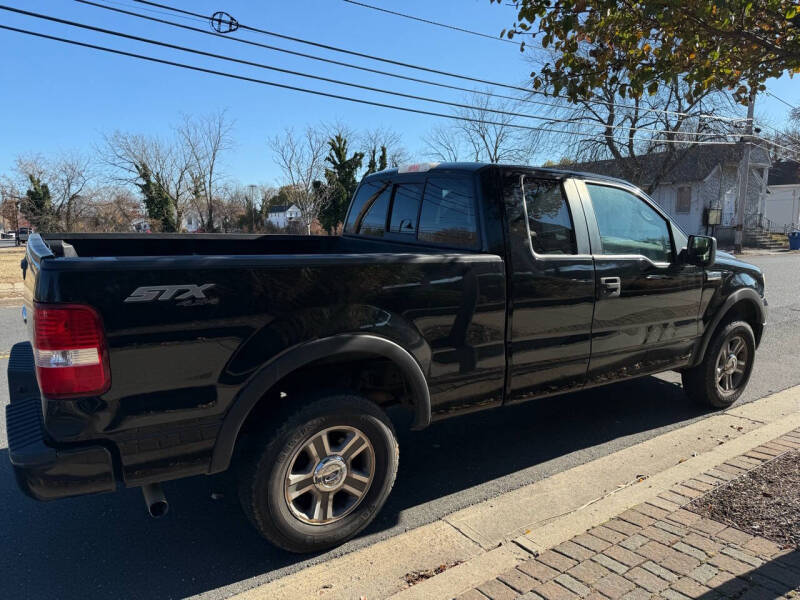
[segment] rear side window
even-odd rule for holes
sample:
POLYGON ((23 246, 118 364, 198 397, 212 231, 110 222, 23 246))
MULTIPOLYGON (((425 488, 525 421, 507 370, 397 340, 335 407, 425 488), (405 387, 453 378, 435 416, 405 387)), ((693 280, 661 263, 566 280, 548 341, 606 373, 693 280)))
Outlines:
POLYGON ((525 202, 532 247, 537 254, 576 254, 575 234, 571 215, 560 182, 555 180, 537 179, 525 177, 523 181, 525 202))
POLYGON ((409 234, 414 235, 417 231, 417 221, 419 213, 420 204, 422 200, 423 188, 423 184, 400 184, 395 187, 389 231, 393 233, 409 234))
POLYGON ((384 235, 391 191, 391 185, 387 182, 374 181, 365 183, 360 186, 352 204, 345 229, 346 232, 379 237, 384 235))
POLYGON ((426 184, 420 217, 418 240, 463 247, 475 247, 478 241, 473 182, 472 177, 461 177, 442 175, 434 175, 429 177, 426 184))

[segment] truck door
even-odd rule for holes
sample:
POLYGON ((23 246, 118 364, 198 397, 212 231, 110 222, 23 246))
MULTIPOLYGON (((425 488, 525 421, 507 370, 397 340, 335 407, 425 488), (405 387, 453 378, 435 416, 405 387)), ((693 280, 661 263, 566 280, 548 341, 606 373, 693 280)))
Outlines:
POLYGON ((688 361, 698 333, 699 313, 703 276, 702 269, 679 261, 671 222, 637 190, 628 186, 602 181, 580 181, 576 185, 581 192, 595 261, 597 294, 592 330, 592 353, 588 376, 588 384, 602 383, 663 370, 684 364, 688 361))
POLYGON ((591 329, 594 300, 594 269, 582 205, 573 180, 553 177, 552 173, 508 170, 503 177, 509 268, 509 329, 508 402, 516 402, 538 396, 577 389, 584 385, 590 356, 591 329))

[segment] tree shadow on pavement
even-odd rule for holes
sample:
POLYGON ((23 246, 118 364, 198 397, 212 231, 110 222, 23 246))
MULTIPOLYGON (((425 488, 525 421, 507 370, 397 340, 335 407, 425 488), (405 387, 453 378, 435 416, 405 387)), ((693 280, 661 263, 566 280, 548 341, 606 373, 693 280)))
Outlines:
POLYGON ((721 598, 766 599, 790 597, 789 592, 800 589, 800 550, 795 550, 782 556, 778 556, 754 569, 735 577, 731 576, 729 580, 698 597, 703 600, 717 600, 721 598))
POLYGON ((400 431, 401 467, 395 488, 380 516, 359 538, 331 552, 312 557, 292 555, 272 547, 255 533, 239 510, 233 473, 171 482, 164 485, 172 512, 160 521, 147 517, 140 491, 132 489, 113 494, 41 503, 25 498, 17 488, 6 450, 0 451, 0 526, 5 544, 0 552, 0 598, 9 599, 112 597, 128 598, 183 597, 208 592, 207 597, 226 597, 300 567, 338 555, 425 522, 432 521, 456 509, 635 443, 638 439, 701 417, 705 412, 687 400, 680 387, 660 379, 649 377, 593 390, 470 415, 438 423, 421 432, 400 431), (406 513, 415 512, 415 522, 409 524, 406 513))

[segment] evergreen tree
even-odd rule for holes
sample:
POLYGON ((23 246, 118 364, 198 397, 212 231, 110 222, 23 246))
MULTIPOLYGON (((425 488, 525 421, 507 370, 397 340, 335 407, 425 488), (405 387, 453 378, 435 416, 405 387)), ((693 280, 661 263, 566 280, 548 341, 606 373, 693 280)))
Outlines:
POLYGON ((35 229, 41 231, 54 231, 58 230, 59 221, 54 207, 52 202, 51 195, 48 185, 40 180, 37 176, 29 175, 30 188, 28 189, 20 207, 21 212, 35 229))
POLYGON ((387 151, 386 146, 381 146, 381 150, 378 167, 378 171, 382 171, 388 168, 387 151))
POLYGON ((378 171, 385 170, 388 166, 387 150, 386 147, 381 145, 379 159, 377 153, 377 148, 373 146, 369 151, 370 157, 365 175, 369 175, 378 171))
MULTIPOLYGON (((333 233, 344 220, 350 199, 354 193, 358 183, 356 175, 362 164, 365 153, 357 152, 348 157, 348 142, 342 134, 338 134, 328 140, 329 153, 325 161, 331 165, 325 172, 326 182, 321 185, 326 186, 325 192, 328 200, 325 206, 320 212, 319 219, 322 226, 329 234, 333 233)), ((316 193, 323 193, 321 186, 316 193)))
POLYGON ((376 150, 374 147, 370 149, 370 157, 365 175, 365 176, 377 172, 376 150))
POLYGON ((146 210, 149 218, 159 222, 163 232, 177 232, 177 225, 174 207, 170 197, 158 180, 157 176, 153 174, 147 165, 138 162, 135 166, 140 180, 136 184, 142 194, 146 210))

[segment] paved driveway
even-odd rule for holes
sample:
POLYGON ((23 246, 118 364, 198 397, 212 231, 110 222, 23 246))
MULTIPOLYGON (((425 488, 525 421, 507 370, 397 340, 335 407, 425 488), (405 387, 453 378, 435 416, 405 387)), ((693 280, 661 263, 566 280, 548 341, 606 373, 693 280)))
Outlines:
MULTIPOLYGON (((126 489, 120 493, 41 504, 24 498, 17 490, 7 456, 4 425, 0 434, 0 523, 3 543, 0 552, 0 598, 85 598, 89 597, 160 598, 200 595, 206 598, 221 598, 314 563, 432 521, 448 513, 703 418, 710 414, 687 401, 673 373, 502 410, 468 416, 438 424, 422 432, 400 434, 401 464, 395 489, 380 516, 363 535, 336 551, 309 558, 294 556, 274 549, 254 534, 240 513, 231 476, 199 477, 164 485, 171 504, 171 513, 161 521, 147 518, 140 492, 126 489)), ((743 403, 800 382, 800 255, 775 255, 748 258, 766 270, 771 322, 757 357, 756 369, 743 403)), ((0 355, 25 336, 18 308, 1 308, 0 313, 0 355)), ((5 368, 0 363, 0 398, 7 403, 5 368)))

